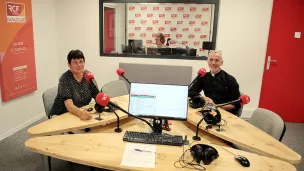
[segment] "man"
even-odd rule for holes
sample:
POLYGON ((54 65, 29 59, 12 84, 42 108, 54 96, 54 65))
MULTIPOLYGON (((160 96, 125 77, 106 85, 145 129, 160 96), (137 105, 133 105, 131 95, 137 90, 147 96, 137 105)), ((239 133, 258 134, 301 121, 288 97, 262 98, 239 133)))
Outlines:
MULTIPOLYGON (((199 94, 203 90, 206 97, 204 99, 206 103, 219 104, 235 100, 237 100, 240 96, 239 86, 235 78, 227 73, 221 69, 223 62, 222 56, 220 51, 212 51, 208 57, 208 65, 210 69, 210 72, 207 72, 205 76, 200 78, 190 87, 189 92, 189 96, 192 97, 199 94)), ((237 114, 238 108, 239 110, 241 106, 239 103, 234 105, 226 105, 221 108, 234 114, 237 114)))

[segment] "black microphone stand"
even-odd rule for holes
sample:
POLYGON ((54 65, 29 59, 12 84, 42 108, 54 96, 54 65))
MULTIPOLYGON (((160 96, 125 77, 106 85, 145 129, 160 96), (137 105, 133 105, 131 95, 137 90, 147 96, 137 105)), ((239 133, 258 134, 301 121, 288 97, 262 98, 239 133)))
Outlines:
POLYGON ((119 123, 120 121, 118 114, 114 111, 116 110, 110 106, 109 107, 112 111, 113 109, 113 111, 117 118, 117 127, 114 131, 117 133, 118 133, 122 132, 122 128, 121 130, 120 125, 119 123))
POLYGON ((205 111, 204 111, 202 119, 197 123, 196 130, 196 135, 192 137, 193 140, 200 141, 201 139, 198 135, 199 126, 204 119, 206 115, 205 116, 205 111))
POLYGON ((101 121, 99 120, 103 120, 100 116, 100 114, 104 111, 105 107, 100 105, 97 103, 96 103, 94 107, 96 111, 97 113, 98 111, 99 116, 94 119, 101 121))

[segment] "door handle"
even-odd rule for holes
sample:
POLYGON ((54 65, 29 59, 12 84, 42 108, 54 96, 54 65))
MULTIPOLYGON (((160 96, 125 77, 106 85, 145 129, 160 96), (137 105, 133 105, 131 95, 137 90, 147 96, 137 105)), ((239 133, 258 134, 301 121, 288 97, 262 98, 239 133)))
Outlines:
POLYGON ((270 68, 270 64, 271 62, 275 62, 276 64, 277 60, 272 60, 270 55, 269 57, 268 55, 267 60, 266 70, 269 70, 270 68))

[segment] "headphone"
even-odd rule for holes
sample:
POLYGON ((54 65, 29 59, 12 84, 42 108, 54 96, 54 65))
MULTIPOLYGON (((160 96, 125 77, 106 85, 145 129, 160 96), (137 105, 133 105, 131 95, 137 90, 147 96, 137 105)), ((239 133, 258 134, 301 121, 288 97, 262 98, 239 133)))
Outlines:
POLYGON ((204 113, 202 114, 207 113, 204 117, 204 119, 207 124, 216 125, 221 122, 221 114, 219 110, 218 110, 216 106, 212 105, 208 105, 204 106, 204 108, 202 112, 204 113), (216 113, 215 117, 213 114, 210 113, 213 111, 217 112, 216 113))
POLYGON ((208 145, 202 144, 195 144, 197 145, 193 145, 190 149, 191 154, 194 159, 197 163, 200 163, 201 161, 206 165, 208 165, 213 161, 219 157, 218 151, 215 148, 208 145))
POLYGON ((189 105, 190 107, 195 109, 198 108, 199 108, 205 105, 205 103, 204 99, 201 98, 200 95, 197 95, 189 99, 189 105))

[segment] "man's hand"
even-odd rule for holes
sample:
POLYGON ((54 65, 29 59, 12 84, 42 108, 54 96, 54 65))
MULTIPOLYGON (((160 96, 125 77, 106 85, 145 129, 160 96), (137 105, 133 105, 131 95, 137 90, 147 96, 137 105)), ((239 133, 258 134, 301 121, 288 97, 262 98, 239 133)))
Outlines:
POLYGON ((79 114, 79 118, 82 120, 90 120, 92 117, 90 113, 84 110, 85 111, 83 111, 79 114))
POLYGON ((208 104, 215 104, 212 99, 208 97, 204 97, 205 103, 208 104))

